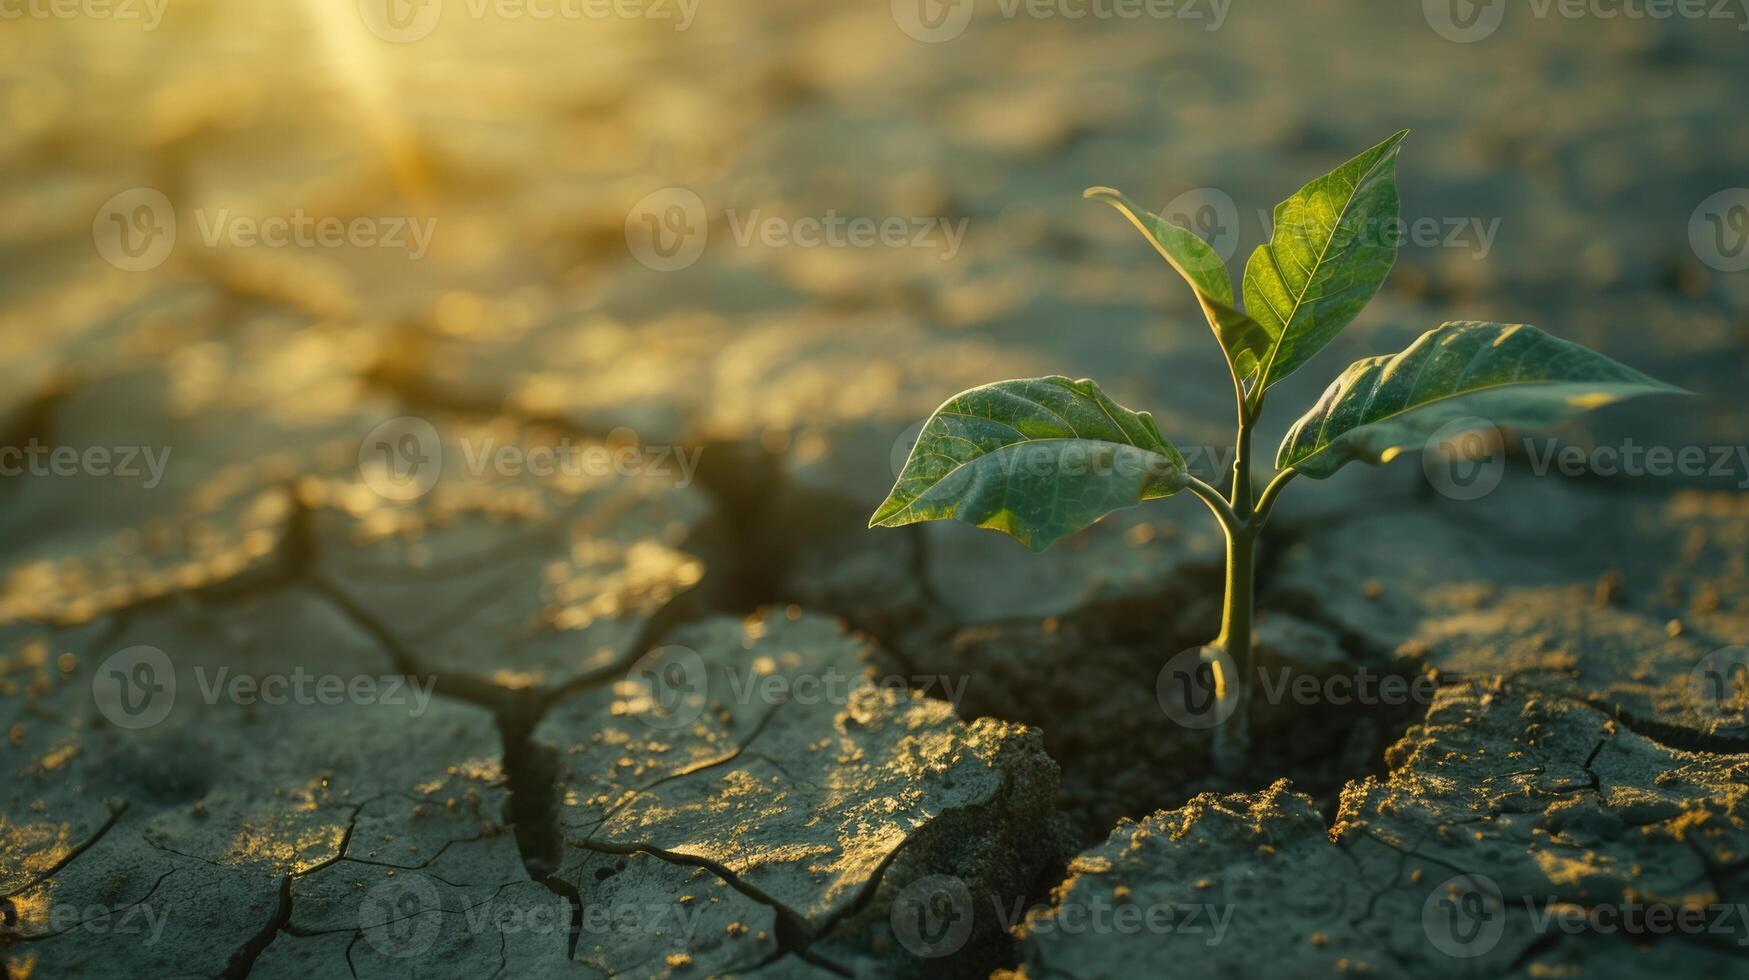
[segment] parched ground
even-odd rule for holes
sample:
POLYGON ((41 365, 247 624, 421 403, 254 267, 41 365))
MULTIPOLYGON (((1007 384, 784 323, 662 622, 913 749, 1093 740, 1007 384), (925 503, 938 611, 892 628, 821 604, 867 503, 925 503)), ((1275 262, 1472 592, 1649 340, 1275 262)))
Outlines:
POLYGON ((907 4, 706 1, 641 7, 650 17, 551 17, 450 0, 430 33, 385 41, 368 3, 171 1, 151 28, 116 11, 9 19, 0 37, 0 462, 32 460, 0 477, 0 959, 7 977, 1320 976, 1738 976, 1749 953, 1749 448, 1740 390, 1749 365, 1749 271, 1733 271, 1749 211, 1696 209, 1749 174, 1747 15, 1662 21, 1510 11, 1494 35, 1467 45, 1440 36, 1420 4, 1176 5, 1170 18, 1061 17, 975 0, 971 20, 924 30, 907 4), (1267 230, 1259 210, 1395 129, 1410 128, 1399 178, 1413 237, 1378 302, 1271 399, 1266 451, 1341 366, 1457 317, 1535 323, 1702 395, 1602 411, 1553 435, 1575 447, 1699 447, 1697 473, 1546 475, 1515 437, 1492 492, 1442 494, 1415 458, 1290 488, 1262 556, 1261 687, 1247 765, 1216 772, 1207 731, 1174 722, 1160 667, 1216 632, 1220 540, 1199 506, 1178 499, 1121 514, 1041 555, 960 525, 865 531, 921 419, 955 390, 1007 376, 1086 375, 1158 421, 1211 480, 1224 471, 1231 410, 1219 355, 1173 274, 1082 187, 1108 183, 1157 208, 1196 188, 1235 270, 1267 230), (430 228, 430 240, 275 247, 236 238, 234 221, 302 216, 430 228), (746 229, 828 216, 904 220, 902 243, 818 247, 746 229), (174 247, 147 260, 103 245, 168 226, 132 189, 156 190, 175 215, 174 247))

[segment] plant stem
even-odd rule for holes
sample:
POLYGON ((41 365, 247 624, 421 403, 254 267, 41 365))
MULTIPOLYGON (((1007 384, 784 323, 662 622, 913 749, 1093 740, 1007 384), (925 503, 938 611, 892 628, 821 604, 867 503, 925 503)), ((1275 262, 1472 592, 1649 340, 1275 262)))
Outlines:
POLYGON ((1252 489, 1250 479, 1250 458, 1252 435, 1252 425, 1242 417, 1239 426, 1236 444, 1232 485, 1229 496, 1229 503, 1240 522, 1248 522, 1252 515, 1252 489))
POLYGON ((1216 770, 1230 775, 1242 768, 1249 750, 1249 705, 1255 668, 1253 642, 1257 541, 1283 488, 1298 474, 1290 467, 1277 473, 1258 497, 1253 494, 1250 464, 1253 423, 1259 404, 1246 402, 1241 392, 1232 486, 1224 498, 1218 490, 1193 476, 1187 477, 1187 487, 1211 509, 1222 528, 1226 542, 1226 569, 1221 632, 1210 645, 1225 654, 1225 658, 1214 662, 1221 694, 1237 698, 1232 714, 1214 729, 1211 752, 1216 770))
POLYGON ((1226 499, 1213 487, 1196 477, 1187 475, 1187 488, 1207 505, 1216 518, 1223 530, 1229 530, 1238 526, 1240 522, 1233 512, 1226 499))
POLYGON ((1291 480, 1298 475, 1298 471, 1290 467, 1278 472, 1259 497, 1251 523, 1259 529, 1267 521, 1275 503, 1282 491, 1291 480))
POLYGON ((1221 678, 1222 693, 1232 687, 1237 700, 1233 713, 1215 729, 1212 750, 1216 769, 1229 774, 1241 767, 1249 748, 1249 720, 1250 680, 1253 673, 1252 636, 1257 528, 1253 525, 1227 529, 1227 557, 1221 633, 1212 644, 1227 655, 1235 676, 1221 678))
POLYGON ((1250 680, 1254 672, 1252 650, 1256 541, 1261 522, 1254 519, 1250 466, 1252 427, 1251 415, 1242 408, 1240 413, 1232 483, 1227 504, 1234 520, 1224 525, 1227 548, 1226 574, 1221 632, 1212 645, 1225 653, 1235 675, 1219 679, 1223 695, 1230 689, 1238 700, 1232 714, 1214 732, 1212 755, 1217 770, 1230 773, 1242 766, 1249 747, 1249 720, 1250 680))

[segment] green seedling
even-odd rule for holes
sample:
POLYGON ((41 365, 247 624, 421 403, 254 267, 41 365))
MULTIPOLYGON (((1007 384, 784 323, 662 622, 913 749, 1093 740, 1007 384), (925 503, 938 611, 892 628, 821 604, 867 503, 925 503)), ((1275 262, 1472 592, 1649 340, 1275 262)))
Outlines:
POLYGON ((1120 407, 1092 381, 1050 377, 1002 381, 955 394, 927 420, 888 498, 871 517, 870 526, 892 527, 948 518, 1004 532, 1037 551, 1116 510, 1188 490, 1204 502, 1225 532, 1226 570, 1222 631, 1202 655, 1213 666, 1216 697, 1237 699, 1234 716, 1216 732, 1216 762, 1230 767, 1245 753, 1248 682, 1253 672, 1254 569, 1257 540, 1284 488, 1298 476, 1325 479, 1353 460, 1377 465, 1425 444, 1430 434, 1463 418, 1483 417, 1502 427, 1533 427, 1631 396, 1682 391, 1532 326, 1452 321, 1427 332, 1398 354, 1361 359, 1344 370, 1288 432, 1277 453, 1275 474, 1255 491, 1250 446, 1268 391, 1326 346, 1376 294, 1396 261, 1399 200, 1394 169, 1404 131, 1303 187, 1275 209, 1272 238, 1251 255, 1243 275, 1243 312, 1222 259, 1192 231, 1135 207, 1114 189, 1092 187, 1084 195, 1116 207, 1187 283, 1226 357, 1238 410, 1232 481, 1226 493, 1188 473, 1184 459, 1149 414, 1120 407))

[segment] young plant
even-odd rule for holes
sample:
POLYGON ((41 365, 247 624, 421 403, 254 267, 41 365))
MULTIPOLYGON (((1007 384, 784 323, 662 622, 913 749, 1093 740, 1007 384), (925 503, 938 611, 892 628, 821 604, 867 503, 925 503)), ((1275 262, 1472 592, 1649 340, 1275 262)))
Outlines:
POLYGON ((1244 312, 1239 309, 1223 259, 1190 230, 1134 207, 1114 189, 1092 187, 1084 196, 1109 203, 1128 219, 1191 288, 1229 366, 1237 408, 1236 457, 1226 494, 1188 473, 1184 459, 1149 414, 1120 407, 1092 381, 1053 377, 1003 381, 959 393, 927 420, 891 492, 870 519, 870 526, 892 527, 948 518, 1004 532, 1037 551, 1117 510, 1188 489, 1207 505, 1226 534, 1226 577, 1221 632, 1202 654, 1211 667, 1218 699, 1236 698, 1236 716, 1216 734, 1216 761, 1231 767, 1245 751, 1248 683, 1252 674, 1254 562, 1258 538, 1284 488, 1297 476, 1326 479, 1351 460, 1380 464, 1423 444, 1431 433, 1458 419, 1477 415, 1509 427, 1537 426, 1630 396, 1682 391, 1532 326, 1454 321, 1426 332, 1399 354, 1362 359, 1345 369, 1289 431, 1277 453, 1275 472, 1258 493, 1251 469, 1251 443, 1268 391, 1316 354, 1375 296, 1396 261, 1399 200, 1394 173, 1403 131, 1303 187, 1275 209, 1272 238, 1251 255, 1243 277, 1244 312))

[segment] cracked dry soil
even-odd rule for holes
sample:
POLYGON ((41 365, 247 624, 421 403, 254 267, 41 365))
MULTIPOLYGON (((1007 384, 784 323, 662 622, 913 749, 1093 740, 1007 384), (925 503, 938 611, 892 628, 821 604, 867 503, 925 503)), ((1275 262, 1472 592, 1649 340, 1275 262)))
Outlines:
MULTIPOLYGON (((1609 594, 1585 578, 1583 554, 1538 571, 1538 585, 1472 588, 1404 615, 1414 582, 1368 589, 1301 568, 1318 532, 1284 527, 1263 574, 1262 668, 1321 678, 1372 671, 1425 680, 1431 703, 1358 707, 1257 704, 1257 754, 1243 773, 1210 772, 1207 734, 1180 727, 1160 710, 1153 682, 1162 654, 1210 631, 1218 576, 1191 561, 1132 597, 1094 601, 1066 616, 962 623, 924 588, 882 592, 853 577, 928 564, 926 535, 898 534, 893 561, 818 576, 800 559, 845 502, 792 482, 763 526, 721 527, 737 472, 788 481, 768 460, 680 493, 662 486, 444 481, 417 503, 387 506, 358 494, 345 469, 263 492, 284 494, 269 549, 224 578, 89 610, 75 600, 8 628, 7 681, 17 785, 7 813, 7 968, 17 975, 216 975, 933 975, 1118 976, 1175 964, 1198 973, 1268 962, 1302 975, 1354 968, 1395 976, 1442 972, 1452 963, 1418 935, 1425 905, 1456 876, 1486 875, 1508 923, 1484 962, 1500 969, 1626 961, 1643 970, 1727 969, 1740 950, 1725 936, 1614 935, 1595 943, 1533 927, 1537 910, 1641 901, 1708 908, 1735 901, 1744 886, 1746 752, 1725 723, 1702 729, 1680 715, 1688 658, 1739 623, 1746 511, 1698 492, 1594 499, 1624 523, 1670 523, 1684 586, 1708 596, 1682 636, 1666 636, 1671 597, 1609 594), (405 679, 407 696, 372 703, 252 704, 204 695, 223 670, 262 676, 292 666, 312 674, 405 679), (161 723, 127 729, 92 699, 95 665, 140 645, 174 649, 175 699, 161 723), (946 956, 919 956, 893 924, 907 887, 944 875, 965 884, 970 931, 946 956), (680 649, 703 669, 697 717, 657 715, 629 679, 652 650, 680 649), (1625 637, 1646 628, 1686 648, 1617 664, 1581 665, 1560 625, 1571 607, 1625 637), (1069 927, 1067 915, 1126 906, 1180 910, 1176 930, 1097 934, 1069 927), (718 549, 761 549, 763 596, 719 576, 749 560, 718 549), (813 699, 786 680, 905 677, 813 699), (957 705, 915 689, 954 676, 970 678, 957 705), (886 618, 832 595, 884 596, 886 618)), ((1427 535, 1452 522, 1437 506, 1412 518, 1385 510, 1362 521, 1413 521, 1427 535)), ((494 432, 551 440, 550 422, 519 428, 494 418, 494 432)), ((1133 545, 1118 530, 1081 548, 1133 545)), ((1337 527, 1320 547, 1340 549, 1354 528, 1337 527)), ((97 573, 67 562, 57 576, 97 573)))
MULTIPOLYGON (((865 531, 909 430, 949 393, 1002 376, 1090 375, 1185 446, 1221 446, 1230 422, 1216 353, 1149 253, 1077 197, 1086 184, 1116 184, 1161 202, 1199 182, 1262 203, 1380 132, 1416 127, 1404 174, 1406 214, 1499 212, 1507 221, 1488 258, 1407 248, 1385 293, 1317 364, 1388 350, 1461 308, 1539 324, 1697 392, 1734 392, 1749 364, 1749 280, 1698 264, 1681 233, 1695 200, 1737 179, 1749 155, 1725 92, 1749 83, 1739 33, 1703 23, 1519 22, 1472 49, 1362 1, 1234 13, 1219 33, 1098 22, 977 23, 948 46, 922 46, 895 29, 888 5, 711 4, 685 32, 610 21, 597 36, 451 17, 419 44, 355 47, 357 26, 289 5, 189 4, 145 38, 93 23, 8 22, 0 150, 8 190, 0 263, 0 449, 169 450, 157 478, 27 473, 0 477, 0 969, 22 978, 526 977, 1739 976, 1748 944, 1749 732, 1742 715, 1693 697, 1696 668, 1749 635, 1749 503, 1733 481, 1537 477, 1516 457, 1495 493, 1467 503, 1435 496, 1412 462, 1292 488, 1267 537, 1260 576, 1260 666, 1274 683, 1341 693, 1355 677, 1400 681, 1404 700, 1258 697, 1248 766, 1213 772, 1206 733, 1173 722, 1155 686, 1162 663, 1216 633, 1219 541, 1196 506, 1176 500, 1121 514, 1039 556, 958 525, 865 531), (627 209, 662 185, 688 186, 716 209, 965 216, 973 229, 954 262, 906 251, 730 247, 724 222, 696 265, 662 273, 627 253, 627 209), (132 186, 163 191, 187 230, 216 214, 428 215, 439 230, 418 263, 387 250, 215 248, 185 233, 162 266, 130 272, 92 254, 91 215, 132 186), (381 424, 410 417, 430 426, 420 493, 382 484, 368 454, 381 424), (604 472, 503 465, 544 456, 636 460, 604 472), (1333 48, 1395 53, 1329 68, 1333 48)), ((1614 410, 1562 434, 1572 442, 1745 443, 1740 407, 1721 397, 1653 416, 1614 410)), ((1307 405, 1330 372, 1307 371, 1270 397, 1307 405)))

